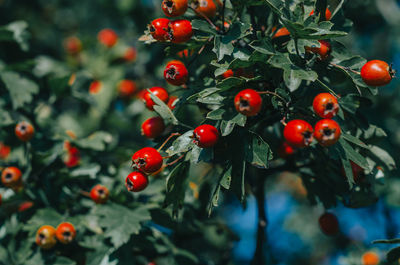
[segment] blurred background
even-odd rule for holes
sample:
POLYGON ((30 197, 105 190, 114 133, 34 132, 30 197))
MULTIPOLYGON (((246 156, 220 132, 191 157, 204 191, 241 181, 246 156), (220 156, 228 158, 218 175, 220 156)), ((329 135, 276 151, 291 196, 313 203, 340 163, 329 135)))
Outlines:
MULTIPOLYGON (((369 251, 375 252, 383 263, 385 252, 393 246, 372 244, 372 240, 400 237, 400 180, 397 171, 379 173, 385 175, 379 188, 379 201, 374 206, 358 209, 350 209, 341 205, 329 210, 337 215, 340 226, 340 235, 333 237, 325 236, 319 229, 318 218, 324 211, 322 206, 313 207, 308 202, 306 192, 299 177, 288 172, 270 177, 267 182, 266 210, 268 215, 268 227, 267 231, 268 245, 266 250, 271 264, 302 264, 351 265, 362 264, 362 256, 369 251)), ((112 28, 123 40, 125 46, 134 46, 137 51, 136 62, 126 68, 126 77, 136 80, 141 89, 158 83, 162 84, 162 63, 166 60, 162 45, 145 45, 138 41, 150 20, 161 15, 160 0, 32 0, 0 0, 0 24, 4 25, 16 20, 28 21, 31 47, 27 53, 13 52, 18 48, 11 46, 0 51, 3 57, 14 61, 29 60, 41 60, 42 64, 36 64, 36 74, 45 76, 49 71, 72 72, 79 67, 65 54, 63 43, 66 37, 75 36, 81 38, 83 49, 98 45, 96 35, 102 28, 112 28), (53 64, 57 61, 66 61, 66 65, 53 64), (34 56, 42 53, 40 59, 34 56)), ((400 0, 345 0, 343 6, 346 17, 354 22, 353 31, 344 40, 354 54, 359 54, 369 60, 378 58, 393 63, 394 69, 400 69, 400 0)), ((233 246, 233 256, 236 264, 249 264, 255 251, 257 227, 256 222, 257 212, 255 199, 249 196, 245 210, 236 199, 228 197, 222 206, 216 209, 216 218, 221 218, 238 237, 233 246)), ((380 95, 372 99, 374 103, 373 107, 365 111, 373 123, 385 129, 388 137, 383 144, 396 161, 400 161, 400 81, 397 77, 390 85, 380 88, 380 95)), ((122 101, 113 106, 117 110, 126 108, 122 101)), ((132 128, 125 128, 127 136, 132 128)))

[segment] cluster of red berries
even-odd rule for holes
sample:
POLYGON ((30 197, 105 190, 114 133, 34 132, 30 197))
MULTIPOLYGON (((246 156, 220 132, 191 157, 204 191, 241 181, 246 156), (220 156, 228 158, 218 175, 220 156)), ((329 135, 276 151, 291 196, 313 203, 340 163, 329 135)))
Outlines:
POLYGON ((55 228, 50 225, 44 225, 39 228, 37 232, 35 241, 37 245, 44 249, 51 249, 57 244, 57 240, 63 244, 70 244, 74 239, 76 235, 76 231, 74 225, 68 222, 64 222, 60 224, 55 228))
POLYGON ((172 21, 166 18, 159 18, 154 20, 148 25, 148 29, 151 35, 155 40, 164 42, 165 41, 170 41, 173 43, 183 43, 189 41, 193 35, 193 31, 191 21, 184 19, 178 19, 172 21))

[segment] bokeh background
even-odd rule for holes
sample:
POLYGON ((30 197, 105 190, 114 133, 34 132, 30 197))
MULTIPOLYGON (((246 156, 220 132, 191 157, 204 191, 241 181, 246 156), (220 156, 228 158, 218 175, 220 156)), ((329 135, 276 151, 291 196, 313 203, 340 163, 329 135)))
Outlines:
MULTIPOLYGON (((340 235, 332 238, 324 235, 318 227, 318 218, 324 211, 323 206, 310 206, 299 177, 288 172, 284 172, 269 178, 267 182, 266 210, 268 215, 268 227, 267 231, 268 245, 266 249, 271 264, 302 264, 351 265, 361 264, 361 256, 368 251, 375 251, 383 261, 386 251, 393 246, 372 244, 372 240, 400 237, 400 180, 398 176, 399 170, 391 172, 378 172, 384 176, 378 191, 380 201, 371 207, 359 209, 350 209, 340 205, 330 211, 337 215, 340 225, 340 235)), ((28 21, 31 47, 27 53, 20 53, 12 45, 0 50, 2 57, 17 61, 26 60, 43 60, 36 72, 44 75, 50 71, 71 71, 79 66, 70 61, 63 48, 63 40, 67 37, 74 35, 82 39, 84 50, 97 45, 96 34, 103 28, 113 28, 123 40, 125 45, 134 46, 138 51, 136 62, 126 69, 126 76, 137 81, 139 86, 143 88, 162 82, 161 66, 166 59, 162 45, 145 45, 137 40, 145 30, 148 22, 161 14, 160 0, 17 0, 0 0, 0 24, 4 25, 16 20, 28 21), (63 65, 53 64, 58 61, 66 61, 63 65)), ((343 3, 345 15, 355 23, 351 34, 343 39, 351 51, 368 59, 380 59, 393 63, 393 67, 400 70, 400 0, 350 0, 343 3)), ((249 264, 254 254, 256 233, 256 200, 250 196, 244 209, 234 197, 227 196, 215 214, 216 218, 222 219, 237 236, 233 244, 233 255, 235 264, 249 264)), ((365 110, 372 123, 384 128, 389 137, 382 144, 396 160, 400 162, 400 80, 395 78, 391 84, 380 89, 380 95, 373 99, 373 107, 365 110)), ((131 106, 131 116, 125 119, 126 125, 123 129, 127 137, 140 137, 129 133, 131 129, 139 127, 139 122, 132 117, 142 109, 131 106)), ((113 108, 118 111, 125 111, 126 105, 122 102, 117 102, 113 108)), ((114 125, 110 118, 107 124, 114 125)), ((160 228, 164 232, 169 232, 160 228)))

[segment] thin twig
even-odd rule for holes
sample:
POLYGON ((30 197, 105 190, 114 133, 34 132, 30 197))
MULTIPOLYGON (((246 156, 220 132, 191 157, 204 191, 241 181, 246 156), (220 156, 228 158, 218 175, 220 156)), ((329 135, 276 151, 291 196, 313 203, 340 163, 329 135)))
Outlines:
POLYGON ((274 92, 270 91, 257 91, 257 93, 261 95, 263 94, 267 94, 272 95, 277 97, 287 104, 287 101, 282 97, 278 94, 274 92))
POLYGON ((318 79, 315 80, 321 85, 321 86, 327 90, 337 98, 342 98, 338 95, 330 88, 324 83, 320 80, 318 79))
POLYGON ((172 137, 176 136, 180 136, 182 134, 178 133, 172 133, 163 143, 157 150, 159 153, 162 149, 172 137))
POLYGON ((89 192, 83 190, 79 190, 79 193, 84 196, 90 198, 91 198, 91 196, 89 192))
POLYGON ((218 28, 205 14, 201 12, 196 10, 193 6, 189 6, 189 8, 193 10, 196 14, 202 17, 216 30, 218 30, 218 28))
POLYGON ((349 71, 354 73, 358 75, 360 75, 360 72, 359 72, 348 67, 341 66, 333 63, 330 63, 328 64, 334 67, 339 68, 345 71, 349 71))
POLYGON ((173 165, 178 162, 180 161, 178 160, 180 160, 186 155, 184 154, 182 155, 175 160, 171 162, 166 164, 165 167, 167 167, 173 165))

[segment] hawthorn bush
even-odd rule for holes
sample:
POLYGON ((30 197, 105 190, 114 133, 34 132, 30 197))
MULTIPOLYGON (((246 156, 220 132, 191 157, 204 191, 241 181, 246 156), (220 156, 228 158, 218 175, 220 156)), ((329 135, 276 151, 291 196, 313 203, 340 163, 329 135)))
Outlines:
MULTIPOLYGON (((257 198, 258 228, 253 264, 267 264, 267 236, 265 232, 268 220, 265 208, 266 179, 283 171, 290 171, 300 176, 311 205, 322 204, 327 210, 340 203, 350 208, 366 207, 377 202, 376 190, 383 172, 387 174, 396 167, 394 160, 379 143, 386 135, 384 130, 370 122, 364 111, 371 106, 381 87, 391 82, 395 72, 388 63, 380 60, 368 60, 351 53, 341 39, 351 30, 352 22, 345 17, 342 9, 344 1, 310 0, 209 0, 205 1, 165 0, 159 2, 159 12, 153 16, 143 15, 146 8, 136 1, 118 1, 116 7, 135 17, 136 28, 117 32, 106 24, 84 35, 75 29, 63 35, 64 57, 55 56, 52 48, 34 46, 30 49, 30 35, 40 28, 40 22, 33 26, 24 21, 9 22, 1 27, 0 108, 0 164, 2 172, 0 250, 1 264, 233 264, 231 250, 233 242, 239 239, 226 226, 214 209, 233 193, 245 207, 247 198, 251 193, 257 198), (148 23, 144 36, 138 32, 148 23), (148 45, 133 42, 138 39, 148 45)), ((323 233, 332 236, 339 232, 337 217, 327 211, 318 221, 323 233)), ((389 261, 396 261, 400 256, 396 249, 388 254, 389 261)), ((118 12, 106 4, 105 10, 118 12)), ((120 18, 120 29, 126 20, 120 18)), ((398 243, 390 240, 382 243, 398 243)))

